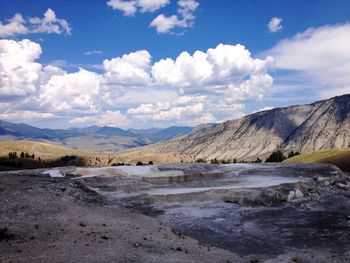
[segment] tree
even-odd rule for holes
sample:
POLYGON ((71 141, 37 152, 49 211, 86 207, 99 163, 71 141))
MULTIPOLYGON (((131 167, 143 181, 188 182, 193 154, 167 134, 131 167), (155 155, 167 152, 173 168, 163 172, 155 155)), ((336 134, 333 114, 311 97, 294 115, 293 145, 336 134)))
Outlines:
POLYGON ((263 161, 259 158, 258 158, 254 161, 251 162, 255 163, 261 163, 263 161))
POLYGON ((31 156, 31 159, 35 160, 33 159, 35 159, 35 155, 33 153, 31 156))
POLYGON ((20 158, 24 158, 25 156, 24 152, 22 152, 21 151, 20 158))
POLYGON ((138 166, 142 166, 144 164, 140 161, 139 161, 135 164, 138 166))
POLYGON ((219 164, 219 160, 218 162, 217 158, 211 160, 211 164, 219 164))
POLYGON ((17 152, 9 152, 8 155, 9 159, 16 159, 17 157, 17 152))
POLYGON ((148 163, 149 165, 153 165, 153 161, 149 161, 148 163))
POLYGON ((266 162, 281 162, 286 159, 286 158, 282 152, 283 151, 278 150, 274 152, 266 159, 266 162))

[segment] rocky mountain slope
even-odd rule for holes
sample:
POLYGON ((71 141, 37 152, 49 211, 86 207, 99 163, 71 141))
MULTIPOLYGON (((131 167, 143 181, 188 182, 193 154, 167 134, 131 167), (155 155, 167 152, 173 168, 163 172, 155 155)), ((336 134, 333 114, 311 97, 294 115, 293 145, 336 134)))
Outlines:
MULTIPOLYGON (((350 146, 350 95, 344 95, 306 105, 300 105, 273 109, 252 114, 236 120, 232 120, 203 129, 193 133, 179 140, 152 146, 152 151, 158 154, 169 153, 174 153, 193 157, 194 159, 203 158, 208 160, 216 158, 219 159, 225 159, 252 160, 258 157, 265 158, 276 149, 280 149, 286 153, 292 150, 299 151, 303 153, 317 150, 328 149, 342 148, 350 146)), ((147 152, 147 147, 142 151, 147 152)))

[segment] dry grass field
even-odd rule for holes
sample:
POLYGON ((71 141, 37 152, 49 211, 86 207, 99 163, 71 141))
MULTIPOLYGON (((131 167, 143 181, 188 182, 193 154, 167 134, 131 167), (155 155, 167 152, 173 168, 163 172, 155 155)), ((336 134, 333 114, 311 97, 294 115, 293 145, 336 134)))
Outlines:
POLYGON ((333 164, 345 171, 350 171, 350 148, 345 148, 343 149, 325 150, 321 151, 317 151, 309 153, 301 154, 301 155, 290 158, 284 161, 286 163, 326 163, 333 164))

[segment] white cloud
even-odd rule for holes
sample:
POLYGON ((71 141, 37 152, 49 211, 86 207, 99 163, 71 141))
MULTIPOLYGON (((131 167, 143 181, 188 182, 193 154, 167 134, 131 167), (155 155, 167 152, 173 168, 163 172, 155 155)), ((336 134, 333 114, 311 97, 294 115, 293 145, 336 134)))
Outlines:
POLYGON ((104 53, 102 51, 98 50, 90 50, 83 53, 88 56, 93 55, 98 55, 104 53))
MULTIPOLYGON (((178 0, 177 5, 178 5, 177 14, 167 16, 163 14, 159 15, 151 21, 149 27, 155 27, 157 32, 161 34, 166 33, 181 35, 184 32, 172 32, 177 28, 185 29, 193 26, 195 18, 193 14, 196 9, 198 8, 199 4, 196 0, 178 0)), ((143 13, 148 12, 153 12, 158 10, 169 4, 171 0, 109 0, 106 4, 113 9, 122 11, 125 16, 134 16, 138 11, 143 13)))
POLYGON ((108 7, 109 6, 113 9, 122 11, 125 16, 131 16, 135 15, 138 10, 141 12, 153 12, 169 4, 169 0, 109 0, 107 3, 108 7))
POLYGON ((116 10, 116 9, 121 11, 123 12, 125 16, 130 16, 134 15, 137 11, 136 4, 137 2, 133 0, 109 0, 107 3, 107 5, 111 7, 112 9, 116 10))
POLYGON ((60 34, 64 33, 71 34, 71 28, 69 24, 65 19, 61 19, 57 18, 54 11, 49 8, 44 14, 44 18, 32 17, 26 19, 19 13, 15 14, 12 18, 8 20, 6 24, 0 22, 0 37, 9 37, 22 34, 37 33, 60 34))
POLYGON ((128 114, 133 116, 138 119, 145 121, 153 120, 160 121, 182 121, 186 120, 190 117, 192 120, 197 117, 201 117, 204 113, 204 109, 205 107, 204 102, 200 102, 196 101, 190 102, 190 101, 185 105, 180 105, 175 101, 171 103, 169 102, 160 102, 153 104, 142 104, 136 108, 132 108, 127 111, 128 114))
POLYGON ((148 85, 151 81, 150 77, 149 72, 151 61, 151 56, 148 51, 142 50, 123 55, 122 57, 113 58, 109 60, 104 60, 103 64, 105 72, 104 77, 106 82, 110 85, 122 85, 126 86, 135 85, 148 85))
POLYGON ((169 4, 171 2, 168 0, 139 0, 138 3, 138 4, 141 9, 140 11, 143 12, 153 12, 169 4))
POLYGON ((179 10, 178 8, 178 13, 182 16, 183 20, 183 22, 187 24, 187 26, 191 26, 190 25, 193 21, 195 18, 195 16, 193 14, 194 11, 198 8, 199 4, 197 1, 193 0, 179 0, 178 2, 179 10))
POLYGON ((158 85, 171 86, 181 88, 184 92, 189 91, 203 90, 207 89, 213 92, 220 93, 229 90, 233 86, 238 86, 244 83, 245 87, 241 86, 242 90, 247 90, 249 85, 252 86, 258 81, 255 79, 268 79, 267 71, 273 66, 273 61, 272 57, 268 57, 264 60, 252 58, 250 53, 243 45, 229 45, 219 44, 216 48, 208 49, 206 53, 201 51, 197 51, 192 55, 186 52, 181 53, 175 60, 169 59, 164 59, 156 62, 152 68, 152 75, 154 80, 158 85))
POLYGON ((142 104, 135 108, 131 108, 126 112, 131 116, 144 122, 155 121, 162 123, 173 123, 191 125, 196 125, 202 123, 216 122, 217 118, 213 114, 223 113, 227 116, 235 115, 244 109, 244 104, 235 103, 234 101, 226 100, 222 98, 211 97, 206 95, 198 95, 196 96, 181 96, 172 102, 160 102, 156 103, 142 104))
MULTIPOLYGON (((272 77, 268 74, 273 65, 273 58, 259 59, 253 58, 248 50, 243 45, 220 45, 205 52, 197 51, 192 54, 183 51, 175 60, 168 58, 152 63, 151 56, 147 50, 141 50, 103 61, 103 73, 98 73, 81 68, 75 72, 68 72, 62 69, 59 64, 43 66, 37 62, 41 53, 40 45, 29 40, 18 41, 10 40, 0 40, 0 54, 0 101, 7 95, 13 95, 22 96, 6 110, 7 114, 15 112, 33 112, 32 118, 47 118, 59 116, 65 119, 70 118, 69 124, 89 124, 108 125, 124 127, 138 125, 154 125, 189 124, 194 125, 203 122, 212 122, 242 115, 242 111, 245 107, 245 101, 261 99, 272 85, 272 77), (52 115, 42 114, 48 112, 52 115)), ((17 115, 8 115, 17 119, 17 115)), ((7 105, 2 105, 6 109, 7 105)))
POLYGON ((24 111, 9 111, 11 112, 0 113, 0 118, 1 120, 14 121, 18 122, 19 121, 26 121, 42 119, 52 119, 57 117, 56 115, 50 112, 44 112, 24 111))
POLYGON ((216 48, 209 49, 205 52, 197 51, 192 55, 186 52, 181 53, 175 60, 169 58, 158 61, 153 65, 151 70, 153 83, 156 87, 179 90, 179 94, 178 98, 172 101, 161 101, 157 103, 145 103, 130 109, 126 112, 134 118, 144 121, 149 121, 187 123, 193 122, 193 124, 205 119, 211 122, 243 115, 242 111, 245 107, 244 102, 248 100, 257 100, 262 99, 273 83, 273 78, 267 73, 274 65, 274 61, 270 56, 265 59, 254 59, 246 48, 241 45, 227 45, 219 44, 216 48))
POLYGON ((283 26, 282 28, 281 22, 284 21, 280 18, 275 17, 271 18, 271 19, 268 24, 269 31, 273 33, 277 32, 281 30, 282 30, 283 26))
POLYGON ((78 125, 76 124, 80 125, 78 124, 83 124, 88 125, 86 124, 96 123, 97 117, 95 116, 85 116, 83 117, 76 117, 70 120, 69 119, 69 124, 78 125))
POLYGON ((125 116, 119 111, 113 111, 107 110, 106 112, 102 113, 97 121, 97 125, 102 126, 120 127, 124 127, 128 126, 129 122, 129 121, 126 116, 125 116))
POLYGON ((49 81, 40 87, 40 93, 39 100, 41 106, 49 109, 55 112, 67 111, 72 109, 88 111, 92 112, 96 111, 96 105, 99 93, 100 83, 100 76, 96 73, 80 68, 78 72, 72 73, 67 73, 59 75, 52 75, 49 81))
POLYGON ((40 55, 42 51, 40 45, 31 41, 26 39, 21 41, 7 40, 0 40, 0 96, 9 95, 25 95, 32 92, 35 92, 37 88, 41 70, 41 65, 35 61, 40 55))
POLYGON ((108 110, 105 112, 101 112, 96 115, 79 117, 74 118, 70 120, 69 121, 70 124, 77 125, 86 125, 95 124, 99 126, 120 127, 127 127, 130 123, 130 122, 126 116, 124 115, 119 111, 112 111, 108 110))
POLYGON ((7 37, 20 34, 24 34, 28 33, 28 28, 25 26, 24 25, 25 21, 22 16, 21 14, 17 13, 10 19, 9 19, 7 24, 4 24, 0 22, 0 37, 7 37))
POLYGON ((47 33, 52 34, 50 33, 60 34, 64 33, 71 34, 71 29, 67 21, 63 19, 58 19, 55 14, 53 10, 49 8, 44 14, 44 18, 41 19, 36 17, 34 18, 30 18, 29 21, 32 25, 32 27, 31 32, 36 33, 47 33))
POLYGON ((199 3, 194 0, 178 0, 178 15, 165 16, 163 13, 154 18, 150 24, 150 27, 155 27, 158 34, 162 34, 167 33, 174 33, 172 29, 179 28, 185 28, 192 27, 194 23, 195 17, 192 13, 199 7, 199 3))
POLYGON ((155 27, 157 32, 160 33, 166 33, 170 32, 170 30, 176 27, 182 27, 183 24, 181 22, 176 15, 168 16, 166 16, 162 14, 161 14, 154 18, 150 24, 150 27, 155 27))
POLYGON ((310 28, 304 32, 295 35, 294 37, 280 41, 277 45, 266 53, 273 56, 275 59, 277 68, 283 70, 296 72, 299 77, 296 79, 302 79, 303 83, 299 83, 300 89, 306 88, 304 83, 317 87, 314 92, 322 98, 329 97, 346 93, 350 93, 350 50, 349 46, 350 40, 350 24, 329 25, 317 28, 310 28))

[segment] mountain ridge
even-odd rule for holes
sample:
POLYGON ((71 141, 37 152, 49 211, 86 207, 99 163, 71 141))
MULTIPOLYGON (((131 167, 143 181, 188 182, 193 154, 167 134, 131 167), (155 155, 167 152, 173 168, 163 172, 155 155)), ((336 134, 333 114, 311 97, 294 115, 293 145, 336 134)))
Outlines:
MULTIPOLYGON (((286 153, 290 151, 309 152, 318 150, 350 147, 350 94, 349 94, 315 102, 310 104, 296 105, 286 107, 276 108, 247 115, 239 119, 228 121, 199 130, 179 139, 151 146, 142 147, 142 153, 147 154, 148 150, 154 154, 159 154, 172 153, 185 156, 190 156, 194 159, 204 159, 209 160, 217 158, 223 160, 233 159, 242 160, 253 160, 257 158, 265 158, 274 151, 279 149, 286 153)), ((132 157, 132 151, 128 151, 127 155, 132 157)))
POLYGON ((103 126, 101 127, 96 125, 79 128, 59 129, 39 128, 23 123, 16 123, 0 120, 0 141, 31 140, 48 141, 75 149, 113 153, 125 149, 139 147, 163 141, 170 140, 174 138, 188 134, 194 129, 198 127, 180 126, 172 126, 165 128, 133 129, 125 130, 117 127, 103 126))

